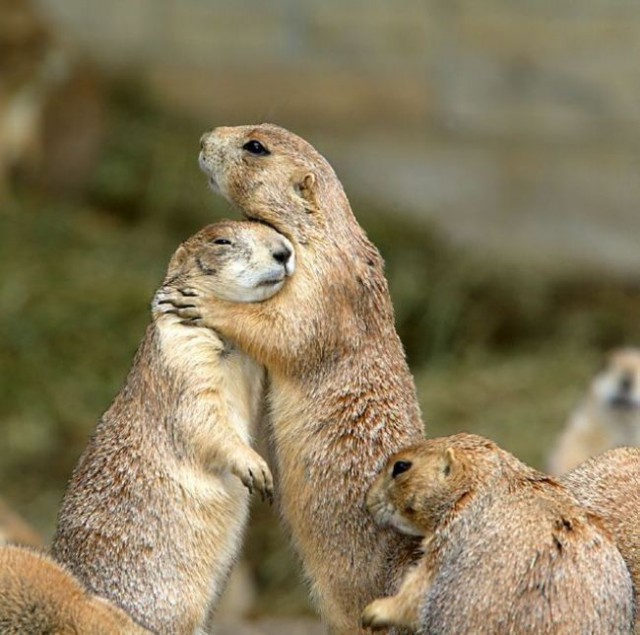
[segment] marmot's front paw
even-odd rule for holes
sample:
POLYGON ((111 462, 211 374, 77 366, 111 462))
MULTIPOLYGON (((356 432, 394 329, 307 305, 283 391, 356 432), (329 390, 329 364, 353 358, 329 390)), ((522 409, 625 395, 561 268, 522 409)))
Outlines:
POLYGON ((397 625, 394 619, 394 608, 393 598, 382 598, 372 601, 364 610, 361 619, 362 626, 370 628, 372 630, 378 630, 397 625))
POLYGON ((230 466, 230 471, 239 478, 251 494, 255 489, 260 492, 262 499, 272 502, 273 498, 273 478, 270 470, 266 462, 255 452, 251 450, 251 454, 246 455, 233 462, 230 466))
POLYGON ((195 289, 189 288, 182 288, 178 289, 170 287, 162 287, 156 293, 152 302, 152 313, 157 314, 168 313, 178 315, 184 324, 198 326, 202 326, 202 312, 200 308, 200 298, 198 293, 195 289))

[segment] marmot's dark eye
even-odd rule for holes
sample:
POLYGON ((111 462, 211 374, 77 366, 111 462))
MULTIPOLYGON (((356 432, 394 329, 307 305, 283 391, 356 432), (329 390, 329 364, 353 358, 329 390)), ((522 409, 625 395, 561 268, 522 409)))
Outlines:
POLYGON ((222 238, 218 238, 213 241, 214 244, 219 245, 231 245, 231 241, 227 239, 222 238))
POLYGON ((398 461, 394 463, 392 473, 392 478, 394 478, 398 475, 407 471, 412 467, 412 463, 408 461, 398 461))
POLYGON ((260 156, 265 156, 270 154, 269 150, 266 149, 259 141, 255 140, 251 140, 243 145, 243 149, 255 155, 260 156))

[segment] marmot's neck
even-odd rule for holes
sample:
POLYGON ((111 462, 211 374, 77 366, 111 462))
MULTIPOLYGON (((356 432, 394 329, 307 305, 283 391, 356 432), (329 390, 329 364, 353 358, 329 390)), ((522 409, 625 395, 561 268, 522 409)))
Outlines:
POLYGON ((175 435, 172 426, 175 418, 167 415, 167 403, 177 404, 184 391, 184 380, 167 368, 164 362, 160 338, 157 326, 153 321, 148 327, 136 353, 130 370, 123 386, 100 421, 98 433, 114 435, 110 430, 121 431, 131 442, 136 439, 146 446, 151 447, 171 443, 175 435))

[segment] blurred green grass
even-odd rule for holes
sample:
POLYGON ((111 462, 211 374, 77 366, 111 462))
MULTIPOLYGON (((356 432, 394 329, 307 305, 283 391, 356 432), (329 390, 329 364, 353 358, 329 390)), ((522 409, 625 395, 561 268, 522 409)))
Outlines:
MULTIPOLYGON (((147 321, 149 301, 177 244, 202 226, 224 216, 234 216, 225 203, 210 194, 195 162, 200 125, 160 111, 131 84, 116 89, 110 106, 109 139, 97 172, 82 194, 72 199, 54 199, 23 184, 0 212, 0 492, 47 536, 52 533, 56 511, 67 479, 97 419, 120 388, 147 321)), ((384 255, 399 328, 416 380, 429 435, 440 435, 465 430, 488 435, 527 461, 541 468, 549 447, 606 348, 639 341, 640 292, 629 281, 578 273, 532 271, 464 252, 443 240, 431 227, 354 202, 356 215, 384 255)), ((306 596, 272 510, 257 503, 246 549, 261 588, 258 610, 271 613, 307 611, 306 596)))

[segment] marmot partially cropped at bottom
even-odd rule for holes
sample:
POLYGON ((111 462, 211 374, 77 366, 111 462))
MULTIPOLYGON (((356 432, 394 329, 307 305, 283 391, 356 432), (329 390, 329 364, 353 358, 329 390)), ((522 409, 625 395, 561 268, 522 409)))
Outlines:
POLYGON ((2 546, 0 550, 0 634, 5 635, 142 635, 150 632, 135 624, 125 612, 101 598, 90 595, 74 577, 45 555, 25 548, 13 546, 2 546))
POLYGON ((602 524, 614 535, 618 547, 631 573, 634 582, 636 598, 636 633, 640 634, 640 448, 617 448, 593 457, 562 477, 561 482, 587 510, 600 516, 602 524))
POLYGON ((604 635, 631 633, 633 628, 633 591, 630 575, 612 539, 587 512, 579 507, 559 483, 527 466, 489 440, 474 435, 460 434, 451 437, 427 440, 392 457, 371 488, 366 502, 376 521, 411 535, 423 536, 424 555, 409 572, 396 596, 376 600, 365 609, 362 623, 375 629, 395 624, 408 626, 425 635, 575 635, 579 634, 604 635))
POLYGON ((281 292, 265 303, 222 306, 208 300, 196 283, 167 296, 180 316, 216 330, 261 364, 269 372, 268 405, 268 439, 276 475, 276 493, 283 522, 301 559, 312 597, 332 635, 360 634, 359 617, 368 602, 393 588, 417 541, 376 526, 364 505, 367 490, 389 455, 423 438, 423 428, 413 380, 394 324, 394 316, 381 256, 357 222, 341 184, 329 163, 307 142, 287 130, 268 124, 215 129, 203 136, 200 162, 213 188, 221 193, 248 218, 265 222, 289 238, 296 252, 296 273, 281 292))
POLYGON ((575 467, 590 457, 615 447, 630 446, 640 446, 640 349, 626 348, 613 351, 608 357, 605 367, 597 373, 591 383, 588 394, 572 414, 567 425, 549 459, 549 471, 555 475, 560 475, 575 467))
MULTIPOLYGON (((250 431, 259 414, 263 388, 263 369, 211 330, 182 325, 176 316, 163 313, 161 303, 155 302, 154 318, 140 346, 125 385, 99 423, 95 433, 74 472, 62 505, 52 549, 54 557, 70 569, 91 591, 115 602, 153 632, 173 635, 203 632, 239 551, 248 512, 248 487, 271 497, 273 480, 267 464, 250 446, 250 431)), ((185 242, 172 257, 163 288, 197 282, 214 303, 259 302, 277 293, 293 270, 294 256, 289 241, 264 224, 226 221, 207 227, 185 242)))

